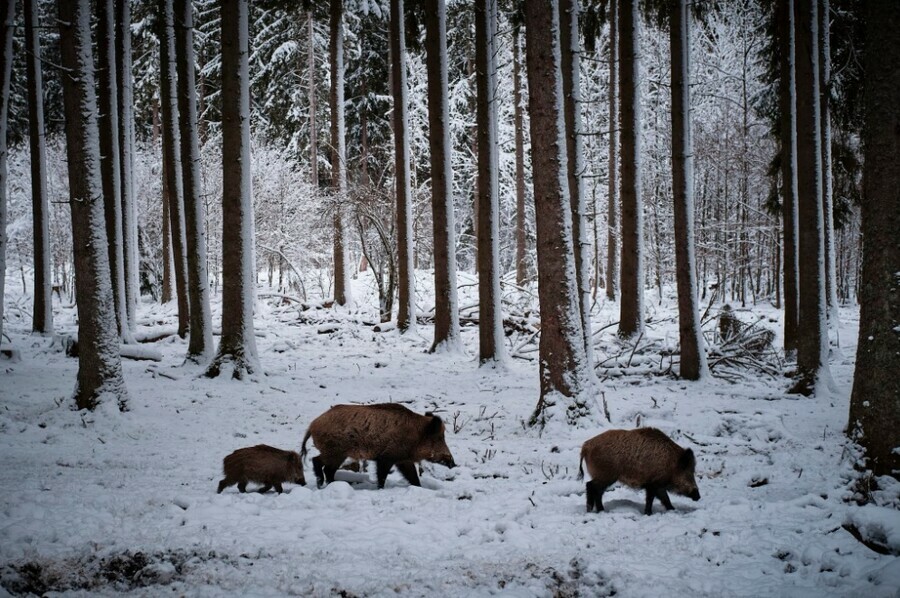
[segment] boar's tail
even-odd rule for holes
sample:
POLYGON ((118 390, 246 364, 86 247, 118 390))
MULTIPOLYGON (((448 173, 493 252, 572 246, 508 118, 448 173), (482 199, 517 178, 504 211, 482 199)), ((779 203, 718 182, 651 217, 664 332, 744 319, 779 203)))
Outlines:
POLYGON ((311 431, 308 429, 303 439, 301 449, 300 455, 302 463, 305 459, 307 452, 306 444, 311 435, 311 431))
POLYGON ((584 476, 583 465, 584 457, 584 453, 583 450, 580 456, 577 480, 583 480, 584 476))

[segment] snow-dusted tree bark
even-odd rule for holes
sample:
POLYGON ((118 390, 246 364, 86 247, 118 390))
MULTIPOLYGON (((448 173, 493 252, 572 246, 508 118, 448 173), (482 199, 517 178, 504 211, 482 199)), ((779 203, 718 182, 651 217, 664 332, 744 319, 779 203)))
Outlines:
POLYGON ((222 272, 223 281, 222 302, 222 333, 217 355, 207 369, 207 376, 216 377, 226 365, 232 366, 232 377, 240 379, 259 370, 253 321, 256 275, 253 246, 253 207, 251 191, 250 152, 250 134, 248 0, 226 0, 221 3, 222 76, 222 135, 223 161, 222 238, 228 242, 223 243, 222 272))
POLYGON ((6 269, 6 247, 8 242, 6 230, 7 222, 7 207, 8 179, 7 160, 8 156, 7 141, 8 115, 10 92, 11 69, 13 60, 12 45, 14 30, 15 2, 6 1, 2 15, 3 21, 0 25, 0 343, 2 343, 6 269))
POLYGON ((331 186, 334 204, 333 224, 334 299, 339 306, 352 302, 347 254, 345 244, 346 230, 344 214, 344 203, 347 191, 347 179, 344 113, 343 0, 330 0, 330 47, 331 81, 330 106, 331 114, 331 149, 332 177, 331 186))
POLYGON ((784 306, 785 310, 784 325, 784 349, 788 354, 797 350, 797 331, 799 311, 798 254, 797 172, 796 102, 794 65, 795 59, 793 0, 776 0, 777 41, 779 56, 779 126, 781 133, 781 191, 783 214, 783 230, 784 306))
POLYGON ((79 365, 74 398, 78 409, 92 409, 104 400, 116 400, 121 410, 127 409, 127 392, 123 379, 110 272, 101 176, 101 161, 90 25, 90 0, 59 0, 58 7, 65 124, 74 261, 77 274, 75 279, 78 320, 79 365))
POLYGON ((591 301, 590 243, 588 239, 585 215, 586 209, 582 179, 584 168, 584 151, 581 133, 582 122, 580 64, 579 0, 559 0, 559 17, 563 100, 568 159, 567 170, 572 217, 572 230, 582 329, 588 363, 593 363, 593 346, 590 321, 591 301))
POLYGON ((461 351, 457 294, 455 228, 452 188, 451 145, 448 133, 449 121, 446 10, 445 0, 427 0, 425 6, 425 17, 428 85, 429 134, 431 173, 435 292, 435 334, 431 352, 443 350, 461 351))
POLYGON ((822 199, 824 219, 825 267, 826 300, 829 325, 836 327, 839 323, 837 285, 834 220, 833 215, 833 190, 830 99, 831 95, 830 4, 829 0, 820 0, 818 16, 819 20, 819 74, 820 96, 820 124, 822 175, 822 199))
POLYGON ((519 286, 525 285, 528 275, 526 257, 527 248, 526 221, 525 155, 524 144, 524 130, 522 80, 522 62, 520 48, 521 27, 517 24, 513 24, 513 78, 514 128, 516 183, 516 281, 519 286))
POLYGON ((109 259, 115 311, 118 332, 123 338, 130 337, 126 310, 124 262, 122 231, 122 218, 118 107, 118 95, 115 53, 115 13, 113 0, 100 0, 97 4, 99 15, 97 27, 98 69, 98 89, 99 111, 98 124, 100 135, 101 171, 104 200, 109 259))
POLYGON ((541 319, 540 356, 541 396, 529 423, 542 427, 555 411, 563 412, 569 424, 591 412, 585 394, 588 371, 581 321, 579 296, 572 231, 572 210, 568 191, 566 134, 560 51, 560 29, 558 0, 525 0, 525 29, 529 91, 529 107, 535 204, 539 298, 541 319))
POLYGON ((44 124, 43 91, 38 9, 37 0, 24 0, 25 31, 25 53, 28 94, 31 167, 34 272, 34 293, 32 327, 33 333, 50 335, 53 331, 52 296, 52 285, 50 263, 49 219, 50 215, 47 191, 47 172, 44 124))
POLYGON ((619 4, 619 69, 621 130, 621 232, 622 238, 619 336, 629 338, 643 332, 643 287, 644 283, 643 260, 643 208, 641 188, 641 156, 640 147, 641 125, 640 102, 639 12, 636 0, 617 0, 619 4))
POLYGON ((319 188, 318 158, 317 98, 315 61, 314 11, 310 9, 307 13, 308 44, 307 51, 307 76, 309 111, 310 161, 310 178, 313 189, 319 188))
POLYGON ((479 283, 479 359, 482 364, 502 360, 505 353, 503 341, 499 262, 499 201, 496 84, 496 57, 494 40, 496 29, 496 0, 475 0, 475 33, 476 103, 476 121, 478 152, 477 201, 477 264, 479 283))
POLYGON ((706 375, 708 371, 701 327, 697 291, 697 281, 694 245, 694 224, 693 157, 690 106, 690 43, 689 18, 687 0, 670 0, 669 17, 671 61, 672 121, 672 161, 676 269, 679 317, 680 361, 680 377, 694 381, 706 375))
POLYGON ((134 121, 133 77, 131 33, 131 0, 116 0, 116 69, 118 96, 118 131, 120 158, 123 260, 124 272, 126 313, 128 331, 134 331, 136 324, 136 316, 140 295, 139 276, 140 264, 137 238, 138 232, 133 181, 134 121))
POLYGON ((161 302, 165 304, 172 301, 175 295, 174 272, 174 262, 172 252, 171 218, 169 213, 170 197, 167 170, 165 160, 163 160, 161 168, 162 180, 161 182, 162 190, 162 247, 163 271, 161 297, 161 302))
POLYGON ((794 0, 795 32, 795 59, 797 126, 797 165, 799 241, 799 292, 798 347, 798 379, 791 391, 807 395, 815 393, 817 384, 830 382, 828 362, 824 257, 824 217, 822 205, 821 150, 820 143, 818 69, 818 33, 817 0, 794 0))
POLYGON ((415 328, 415 296, 413 256, 413 233, 408 121, 407 60, 405 44, 403 0, 391 0, 390 43, 392 67, 393 123, 394 134, 396 194, 399 291, 399 300, 397 326, 399 331, 404 332, 415 328))
POLYGON ((178 308, 178 335, 183 338, 187 335, 190 321, 185 244, 184 203, 176 84, 175 44, 173 0, 164 0, 159 4, 160 16, 160 100, 162 125, 163 157, 168 195, 168 204, 170 220, 170 231, 174 260, 175 290, 178 308))
POLYGON ((177 89, 180 130, 180 145, 183 192, 188 291, 190 322, 190 337, 186 360, 198 363, 206 362, 213 350, 213 346, 207 263, 205 223, 205 206, 201 193, 200 154, 199 145, 195 76, 195 56, 193 42, 193 9, 190 0, 174 0, 175 22, 175 52, 177 71, 177 89))
POLYGON ((900 187, 900 114, 897 110, 900 100, 900 46, 897 42, 897 33, 900 29, 900 4, 892 0, 870 0, 866 5, 865 69, 864 148, 864 187, 862 200, 863 266, 860 294, 860 328, 853 388, 851 397, 848 432, 865 448, 869 467, 877 475, 900 476, 900 453, 896 450, 900 425, 900 330, 900 187))
POLYGON ((609 4, 609 148, 607 215, 607 250, 606 295, 609 300, 615 300, 618 291, 620 258, 619 253, 618 192, 618 161, 617 157, 619 148, 618 125, 618 1, 612 0, 609 4))

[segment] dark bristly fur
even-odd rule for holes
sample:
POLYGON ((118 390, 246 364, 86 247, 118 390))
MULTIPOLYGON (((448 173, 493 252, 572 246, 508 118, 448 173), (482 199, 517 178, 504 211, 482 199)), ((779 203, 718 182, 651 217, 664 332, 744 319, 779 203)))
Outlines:
POLYGON ((430 413, 420 415, 399 404, 388 403, 371 405, 337 405, 313 420, 303 440, 301 457, 305 457, 307 440, 311 437, 320 454, 311 460, 319 487, 334 480, 334 474, 346 458, 376 461, 379 488, 383 488, 387 476, 394 464, 411 485, 421 486, 415 464, 423 459, 453 468, 455 463, 445 441, 445 427, 440 418, 430 413))
POLYGON ((297 452, 284 450, 261 444, 255 446, 238 449, 224 458, 223 463, 224 479, 220 481, 217 492, 220 493, 228 487, 237 483, 239 492, 245 492, 247 483, 252 482, 264 484, 258 491, 263 494, 273 487, 279 493, 283 492, 283 482, 291 482, 305 486, 305 481, 301 457, 297 452))
POLYGON ((582 461, 586 466, 592 480, 586 483, 587 511, 603 511, 602 495, 616 481, 646 491, 645 514, 651 515, 653 500, 658 498, 667 510, 673 508, 668 495, 668 490, 699 501, 700 496, 694 476, 695 458, 692 450, 680 447, 661 431, 654 428, 643 428, 632 430, 609 430, 585 442, 582 448, 578 479, 583 479, 582 461))

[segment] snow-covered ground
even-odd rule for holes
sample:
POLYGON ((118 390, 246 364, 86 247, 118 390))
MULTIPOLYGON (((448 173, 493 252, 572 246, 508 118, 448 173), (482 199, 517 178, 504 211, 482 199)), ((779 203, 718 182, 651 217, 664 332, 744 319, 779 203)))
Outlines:
MULTIPOLYGON (((596 422, 577 429, 551 423, 542 435, 523 426, 538 397, 537 362, 515 358, 504 369, 477 368, 477 329, 463 330, 468 355, 427 355, 432 329, 421 324, 415 337, 371 331, 372 309, 303 312, 313 322, 297 323, 297 310, 260 305, 257 341, 265 375, 252 382, 201 378, 197 368, 181 366, 187 343, 173 336, 151 345, 163 354, 163 362, 124 361, 132 411, 121 414, 110 406, 93 413, 73 412, 69 399, 78 362, 51 348, 51 339, 31 337, 13 309, 5 329, 22 352, 21 362, 0 361, 0 583, 6 591, 58 591, 73 595, 429 596, 898 596, 900 558, 871 551, 841 526, 847 521, 900 552, 900 487, 883 480, 878 505, 858 506, 851 501, 854 453, 844 437, 857 328, 856 311, 842 312, 841 352, 832 363, 837 389, 830 397, 808 399, 785 395, 788 379, 711 380, 690 384, 668 376, 629 375, 606 378, 601 384, 612 422, 603 419, 602 396, 597 396, 596 422), (395 471, 378 491, 370 473, 338 472, 339 481, 317 490, 307 462, 307 487, 288 485, 283 495, 215 491, 223 457, 237 448, 262 443, 297 450, 309 421, 335 403, 402 402, 416 411, 438 410, 448 425, 447 441, 459 466, 452 470, 427 464, 422 488, 410 487, 395 471), (656 426, 696 453, 701 502, 673 496, 675 510, 643 516, 643 494, 617 485, 606 493, 606 513, 586 514, 583 482, 576 480, 580 445, 605 427, 627 427, 656 426), (338 331, 320 335, 315 320, 338 318, 338 331)), ((673 304, 656 309, 646 336, 672 344, 677 335, 673 304)), ((141 329, 170 327, 175 321, 173 306, 142 305, 141 329)), ((595 330, 617 319, 615 305, 600 303, 595 311, 595 330)), ((56 304, 57 329, 74 332, 73 312, 56 304)), ((598 361, 613 344, 613 326, 598 333, 598 361)), ((355 296, 367 296, 359 280, 355 296)), ((777 318, 773 309, 756 311, 777 318)))

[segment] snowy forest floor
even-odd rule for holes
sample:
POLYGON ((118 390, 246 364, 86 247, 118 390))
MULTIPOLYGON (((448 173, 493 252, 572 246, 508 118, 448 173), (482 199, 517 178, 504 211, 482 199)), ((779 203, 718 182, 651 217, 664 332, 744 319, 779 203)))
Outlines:
MULTIPOLYGON (((121 415, 112 405, 91 413, 73 411, 70 398, 78 362, 51 347, 51 339, 28 336, 29 323, 9 309, 6 330, 21 353, 20 362, 0 361, 0 593, 61 592, 66 595, 441 596, 898 596, 900 558, 871 551, 841 526, 849 521, 896 552, 900 551, 900 485, 883 478, 874 503, 861 507, 852 502, 855 453, 844 437, 858 325, 856 310, 842 311, 841 350, 831 360, 836 389, 830 396, 810 399, 787 395, 788 379, 751 375, 734 382, 716 378, 692 384, 639 368, 640 354, 600 383, 612 422, 606 422, 599 396, 594 421, 574 429, 553 421, 541 435, 523 426, 538 398, 537 361, 516 359, 499 369, 477 368, 477 328, 464 328, 465 354, 430 354, 431 326, 419 326, 417 335, 372 332, 373 308, 307 311, 301 324, 296 310, 261 303, 256 320, 259 354, 266 374, 250 382, 203 378, 196 367, 182 365, 187 343, 173 335, 152 345, 162 353, 162 362, 124 361, 131 410, 121 415), (310 464, 306 464, 307 487, 287 485, 283 495, 215 491, 224 456, 238 448, 262 443, 297 450, 309 421, 335 403, 402 402, 416 411, 437 410, 447 423, 447 441, 459 466, 452 470, 426 463, 422 488, 411 487, 394 471, 383 490, 376 490, 373 473, 339 472, 337 482, 316 490, 310 464), (656 426, 696 453, 701 502, 673 496, 675 510, 643 516, 643 493, 617 485, 606 494, 607 513, 586 514, 583 482, 576 481, 580 444, 606 427, 628 427, 656 426), (336 320, 336 331, 322 335, 314 319, 336 320)), ((677 337, 674 300, 654 310, 646 337, 671 346, 677 337)), ((141 331, 173 328, 175 307, 144 304, 140 314, 141 331)), ((614 326, 598 333, 597 361, 605 359, 616 343, 614 326)), ((74 310, 55 304, 57 330, 75 333, 74 310)), ((617 306, 601 302, 595 311, 596 330, 617 319, 617 306)), ((762 306, 752 309, 778 332, 778 311, 762 306)), ((8 303, 27 305, 26 297, 11 295, 8 303)), ((213 322, 221 321, 216 297, 213 322)))

